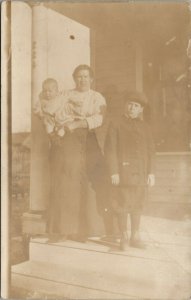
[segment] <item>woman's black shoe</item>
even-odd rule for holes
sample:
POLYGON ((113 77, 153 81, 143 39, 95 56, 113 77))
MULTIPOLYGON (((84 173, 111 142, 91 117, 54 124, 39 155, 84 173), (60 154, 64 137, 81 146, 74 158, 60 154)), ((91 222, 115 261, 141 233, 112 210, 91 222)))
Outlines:
POLYGON ((61 235, 54 234, 52 235, 50 235, 46 243, 55 243, 59 242, 60 236, 61 235))
POLYGON ((130 246, 135 248, 144 249, 146 248, 146 245, 139 239, 130 239, 130 246))

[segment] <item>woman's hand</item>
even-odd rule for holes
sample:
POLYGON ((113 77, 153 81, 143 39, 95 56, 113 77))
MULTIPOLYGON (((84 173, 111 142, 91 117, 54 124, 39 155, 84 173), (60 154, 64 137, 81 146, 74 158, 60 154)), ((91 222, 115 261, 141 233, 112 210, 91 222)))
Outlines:
POLYGON ((113 185, 118 186, 120 182, 120 179, 119 174, 113 174, 111 177, 112 186, 113 185))
POLYGON ((85 120, 78 120, 76 121, 70 121, 65 124, 64 123, 64 128, 67 130, 71 132, 76 129, 79 128, 87 128, 88 126, 87 121, 85 120))
POLYGON ((75 121, 70 121, 65 124, 64 125, 64 129, 71 132, 77 128, 79 128, 77 126, 77 122, 75 121))

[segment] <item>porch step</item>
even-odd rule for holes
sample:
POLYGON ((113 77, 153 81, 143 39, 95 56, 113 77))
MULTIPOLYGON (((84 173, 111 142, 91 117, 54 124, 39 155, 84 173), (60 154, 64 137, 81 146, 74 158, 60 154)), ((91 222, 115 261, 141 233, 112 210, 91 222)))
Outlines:
POLYGON ((46 244, 43 240, 35 239, 30 244, 30 261, 18 265, 12 266, 12 279, 13 287, 27 288, 32 291, 37 291, 48 294, 53 294, 71 299, 166 299, 184 299, 188 298, 190 291, 190 277, 163 251, 150 246, 150 249, 144 250, 138 250, 131 248, 125 253, 110 251, 110 247, 94 243, 82 244, 69 241, 55 244, 46 244))
POLYGON ((119 250, 119 243, 104 242, 104 241, 95 238, 89 239, 89 241, 85 243, 81 243, 67 240, 68 241, 53 243, 47 243, 47 238, 35 238, 31 240, 29 247, 29 260, 34 261, 47 262, 60 265, 65 265, 65 263, 77 264, 85 259, 85 264, 89 264, 91 265, 95 263, 98 267, 99 262, 101 264, 100 267, 102 267, 102 260, 105 261, 106 260, 111 264, 115 261, 119 262, 121 258, 124 265, 126 259, 131 258, 135 258, 138 260, 153 260, 166 262, 170 261, 169 256, 161 249, 155 246, 155 242, 149 237, 147 233, 142 233, 142 237, 147 244, 147 249, 143 250, 129 247, 128 250, 123 252, 119 250))
POLYGON ((67 268, 67 266, 63 267, 47 263, 37 262, 33 262, 29 261, 13 267, 12 272, 12 287, 21 289, 25 287, 30 292, 47 295, 52 295, 55 299, 58 297, 63 297, 63 299, 130 299, 136 299, 131 295, 120 293, 110 292, 104 289, 104 287, 100 288, 96 288, 96 283, 94 280, 103 280, 100 278, 93 278, 92 273, 83 272, 77 268, 67 268), (92 285, 88 286, 87 287, 89 280, 93 280, 92 285))

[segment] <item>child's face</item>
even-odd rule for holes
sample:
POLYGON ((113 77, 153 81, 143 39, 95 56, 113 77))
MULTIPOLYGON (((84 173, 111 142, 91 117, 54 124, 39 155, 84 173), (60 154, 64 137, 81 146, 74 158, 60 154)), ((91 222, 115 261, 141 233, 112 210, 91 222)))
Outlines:
POLYGON ((47 83, 43 84, 43 96, 46 100, 50 100, 54 99, 57 95, 58 93, 58 89, 57 84, 56 84, 52 82, 53 83, 47 83))
POLYGON ((133 119, 138 117, 142 114, 143 110, 143 108, 140 103, 132 101, 128 101, 125 106, 125 112, 129 117, 133 119))

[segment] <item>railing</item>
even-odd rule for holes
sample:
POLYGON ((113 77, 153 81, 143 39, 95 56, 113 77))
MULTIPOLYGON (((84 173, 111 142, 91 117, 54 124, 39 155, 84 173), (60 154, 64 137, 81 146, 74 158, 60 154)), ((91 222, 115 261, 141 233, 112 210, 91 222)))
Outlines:
POLYGON ((30 181, 30 151, 19 144, 15 144, 17 145, 13 145, 12 150, 12 196, 18 197, 16 196, 20 195, 24 198, 25 194, 29 195, 30 181))

